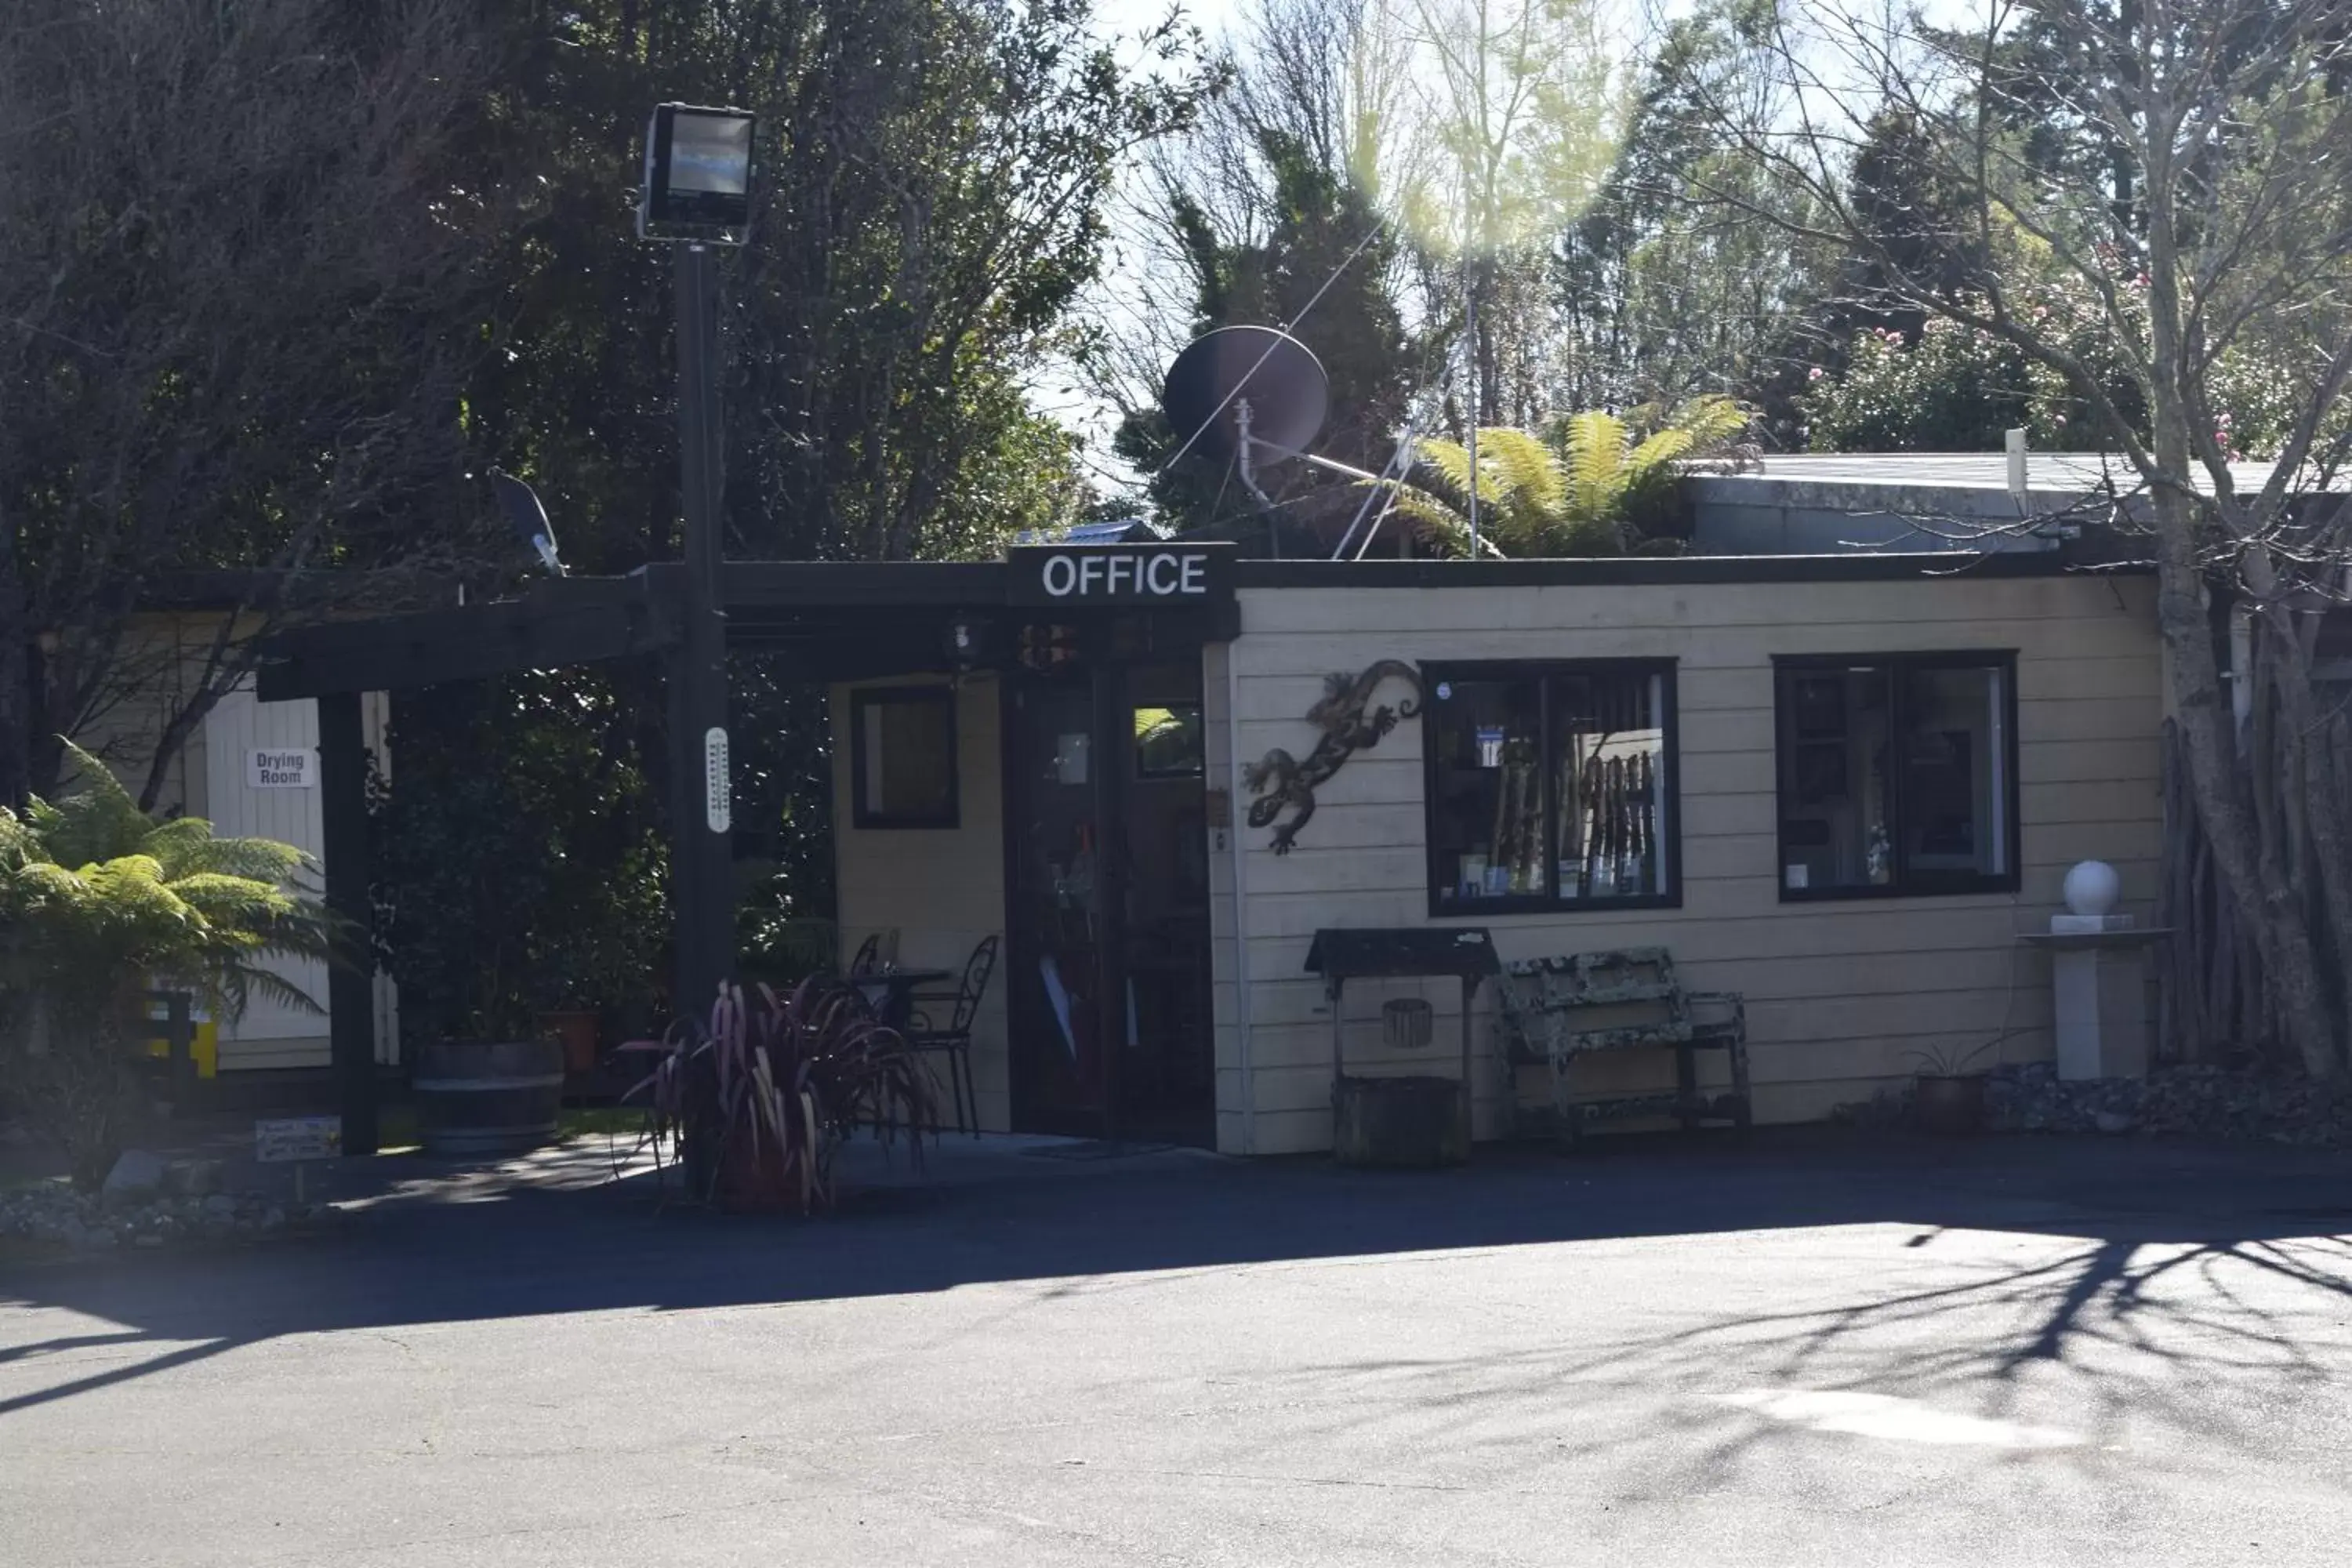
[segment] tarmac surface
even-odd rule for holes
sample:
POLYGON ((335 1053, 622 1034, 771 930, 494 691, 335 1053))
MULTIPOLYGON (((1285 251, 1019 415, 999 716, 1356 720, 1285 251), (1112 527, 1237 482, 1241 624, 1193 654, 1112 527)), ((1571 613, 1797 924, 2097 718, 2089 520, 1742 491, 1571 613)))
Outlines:
POLYGON ((397 1159, 343 1163, 333 1177, 354 1215, 340 1234, 229 1252, 0 1260, 0 1561, 14 1568, 514 1564, 1317 1564, 2343 1563, 2352 1522, 2352 1157, 2119 1140, 1899 1141, 1821 1131, 1622 1141, 1590 1155, 1494 1154, 1454 1173, 1383 1173, 1166 1152, 1080 1159, 1036 1141, 947 1139, 919 1179, 854 1150, 856 1199, 816 1221, 658 1209, 645 1174, 613 1183, 601 1142, 470 1173, 397 1159))

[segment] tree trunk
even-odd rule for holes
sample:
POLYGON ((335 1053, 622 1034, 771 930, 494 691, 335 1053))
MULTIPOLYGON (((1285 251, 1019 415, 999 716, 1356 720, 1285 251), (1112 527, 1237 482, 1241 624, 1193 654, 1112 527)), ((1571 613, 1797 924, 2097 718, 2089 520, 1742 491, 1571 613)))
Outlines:
POLYGON ((2286 1038, 2313 1079, 2331 1079, 2340 1068, 2340 1055, 2306 918, 2291 889, 2258 849, 2253 814, 2221 684, 2185 498, 2159 488, 2154 499, 2158 511, 2158 618, 2179 715, 2189 792, 2224 888, 2258 947, 2263 971, 2286 1038))
POLYGON ((2322 930, 2315 933, 2316 950, 2328 954, 2335 984, 2326 988, 2332 1013, 2340 1021, 2352 996, 2352 831, 2347 831, 2345 783, 2337 769, 2336 734, 2343 716, 2322 713, 2313 692, 2311 649, 2288 610, 2274 605, 2259 629, 2263 641, 2270 644, 2271 677, 2280 702, 2282 727, 2298 763, 2296 805, 2305 829, 2303 867, 2316 888, 2307 888, 2305 905, 2322 930))
POLYGON ((0 805, 22 807, 31 789, 30 757, 35 707, 29 645, 31 631, 13 522, 0 515, 0 805))

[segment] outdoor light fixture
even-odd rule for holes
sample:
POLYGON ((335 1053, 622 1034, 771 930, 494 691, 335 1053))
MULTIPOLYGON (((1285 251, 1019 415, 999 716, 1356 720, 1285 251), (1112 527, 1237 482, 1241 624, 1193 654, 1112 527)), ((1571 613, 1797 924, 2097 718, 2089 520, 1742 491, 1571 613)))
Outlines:
POLYGON ((644 184, 639 212, 639 235, 646 238, 740 245, 750 216, 749 193, 755 116, 745 110, 668 103, 656 106, 647 131, 644 184))
POLYGON ((960 673, 977 668, 987 655, 987 623, 971 617, 959 616, 950 622, 946 632, 943 650, 960 673))
POLYGON ((555 539, 542 503, 528 483, 495 467, 488 470, 499 505, 513 530, 536 554, 551 575, 562 577, 567 574, 559 558, 555 539))

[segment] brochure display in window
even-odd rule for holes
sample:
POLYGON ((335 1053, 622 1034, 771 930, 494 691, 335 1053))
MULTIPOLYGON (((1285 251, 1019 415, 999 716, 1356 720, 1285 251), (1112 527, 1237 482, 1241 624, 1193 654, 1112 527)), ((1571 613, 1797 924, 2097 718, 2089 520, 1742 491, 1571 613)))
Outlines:
POLYGON ((1665 661, 1598 664, 1433 665, 1424 668, 1427 827, 1432 913, 1493 913, 1604 905, 1669 904, 1679 900, 1674 776, 1673 666, 1665 661))

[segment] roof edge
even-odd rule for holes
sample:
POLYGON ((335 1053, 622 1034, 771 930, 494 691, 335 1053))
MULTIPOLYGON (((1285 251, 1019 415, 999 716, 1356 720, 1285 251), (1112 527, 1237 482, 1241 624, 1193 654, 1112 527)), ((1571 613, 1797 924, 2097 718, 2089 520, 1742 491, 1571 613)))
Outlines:
POLYGON ((1402 589, 1528 586, 1601 586, 1908 581, 1917 579, 2003 579, 2150 574, 2152 562, 2090 560, 2071 551, 1984 552, 1958 552, 1742 556, 1647 556, 1485 561, 1432 560, 1339 562, 1244 560, 1234 564, 1236 586, 1244 589, 1321 588, 1402 589))

